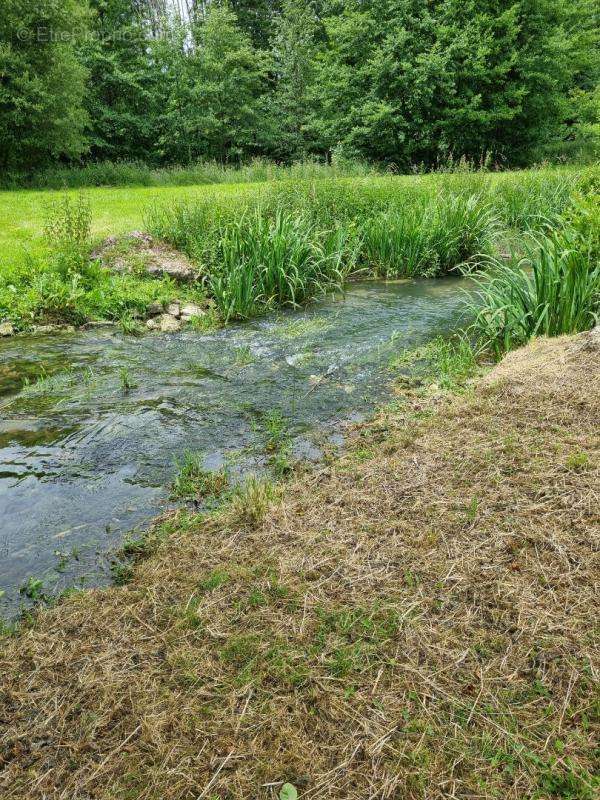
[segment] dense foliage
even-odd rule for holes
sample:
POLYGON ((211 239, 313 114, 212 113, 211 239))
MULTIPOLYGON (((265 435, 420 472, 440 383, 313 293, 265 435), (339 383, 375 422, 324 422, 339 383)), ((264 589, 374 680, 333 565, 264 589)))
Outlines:
POLYGON ((239 164, 259 155, 287 162, 308 157, 367 159, 403 170, 435 166, 460 159, 520 165, 548 156, 596 156, 599 133, 598 77, 600 72, 598 11, 593 0, 353 0, 269 0, 196 3, 192 17, 168 13, 183 4, 130 0, 39 0, 0 0, 0 166, 12 172, 79 160, 140 160, 152 165, 189 164, 200 159, 239 164))
MULTIPOLYGON (((199 281, 181 286, 166 278, 160 280, 146 276, 138 253, 130 251, 125 272, 107 269, 91 254, 93 209, 84 198, 76 202, 68 193, 51 211, 45 230, 46 250, 10 265, 0 263, 0 317, 20 331, 35 325, 61 323, 80 324, 96 318, 121 321, 128 330, 145 316, 150 303, 209 300, 220 321, 249 318, 274 308, 299 305, 322 293, 341 288, 350 274, 391 278, 441 276, 480 266, 483 255, 490 259, 512 239, 545 231, 548 219, 566 213, 578 240, 591 243, 588 258, 598 263, 598 212, 590 188, 598 183, 598 167, 584 169, 558 168, 521 172, 449 174, 261 182, 238 190, 208 189, 173 202, 173 196, 149 209, 145 226, 159 240, 166 241, 189 256, 198 270, 199 281)), ((590 308, 597 308, 596 283, 591 284, 590 308)), ((118 243, 119 253, 128 253, 126 239, 118 243)), ((572 260, 557 262, 557 276, 572 260)), ((139 202, 132 191, 131 205, 139 202)))
POLYGON ((477 281, 479 288, 474 304, 476 315, 473 329, 480 341, 498 356, 525 343, 534 336, 555 336, 580 332, 594 327, 600 319, 600 194, 591 187, 584 196, 577 196, 565 214, 556 218, 541 231, 524 240, 524 255, 513 253, 508 263, 496 257, 491 257, 484 273, 477 281))

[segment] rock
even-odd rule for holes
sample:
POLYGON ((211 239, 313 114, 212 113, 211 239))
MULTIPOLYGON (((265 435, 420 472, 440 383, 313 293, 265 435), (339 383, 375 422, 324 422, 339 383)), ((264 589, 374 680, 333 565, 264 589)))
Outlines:
POLYGON ((187 257, 167 243, 153 238, 150 234, 139 231, 134 231, 129 234, 118 237, 112 236, 105 240, 92 254, 92 258, 100 261, 102 266, 117 272, 136 272, 142 269, 150 276, 159 277, 168 276, 177 281, 184 282, 191 282, 197 278, 197 273, 187 257))
POLYGON ((36 325, 32 327, 32 334, 43 335, 52 334, 57 332, 61 329, 59 325, 48 324, 46 325, 36 325))
POLYGON ((146 326, 148 330, 159 330, 160 328, 160 321, 156 318, 151 318, 146 321, 146 326))
POLYGON ((147 313, 149 317, 153 317, 160 316, 164 311, 164 305, 159 302, 154 302, 149 305, 147 309, 147 313))
POLYGON ((205 315, 205 310, 200 306, 196 304, 192 303, 186 303, 181 309, 180 315, 182 320, 187 321, 194 317, 200 317, 205 315))
POLYGON ((167 315, 177 318, 181 317, 181 305, 176 302, 168 305, 166 311, 167 315))
POLYGON ((159 328, 161 332, 166 333, 178 332, 181 328, 181 322, 175 317, 169 314, 164 314, 159 318, 159 328))
POLYGON ((114 327, 115 323, 109 320, 93 320, 95 321, 90 321, 85 324, 84 329, 97 329, 101 328, 114 327))
POLYGON ((48 324, 46 325, 39 325, 31 327, 34 334, 43 335, 59 333, 72 333, 76 330, 75 326, 67 324, 48 324))
POLYGON ((153 261, 147 265, 146 271, 149 276, 161 278, 167 276, 176 281, 185 283, 194 281, 197 276, 195 271, 184 256, 173 251, 170 252, 165 249, 153 251, 153 261))
POLYGON ((7 321, 0 323, 0 337, 6 337, 14 335, 15 331, 13 326, 11 322, 7 321))
POLYGON ((138 230, 135 230, 128 234, 126 238, 139 243, 148 247, 152 247, 154 243, 153 237, 149 234, 138 230))

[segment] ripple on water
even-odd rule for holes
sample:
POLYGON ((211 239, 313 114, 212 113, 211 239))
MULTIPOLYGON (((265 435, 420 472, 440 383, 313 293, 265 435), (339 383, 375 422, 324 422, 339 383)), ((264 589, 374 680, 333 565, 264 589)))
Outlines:
POLYGON ((51 592, 76 583, 101 584, 108 580, 107 554, 121 542, 128 531, 148 524, 168 503, 168 486, 174 474, 174 461, 186 450, 204 453, 207 468, 218 469, 228 462, 240 473, 264 464, 263 414, 274 410, 282 415, 293 438, 293 454, 309 460, 318 459, 325 442, 344 443, 338 423, 366 413, 386 395, 389 360, 401 349, 415 346, 457 326, 462 302, 458 280, 356 284, 340 299, 323 301, 301 312, 289 312, 204 335, 191 332, 133 338, 111 331, 87 331, 77 335, 14 339, 0 343, 0 565, 0 613, 14 613, 23 599, 18 590, 30 576, 40 577, 51 592), (125 367, 134 387, 124 393, 120 377, 125 367))

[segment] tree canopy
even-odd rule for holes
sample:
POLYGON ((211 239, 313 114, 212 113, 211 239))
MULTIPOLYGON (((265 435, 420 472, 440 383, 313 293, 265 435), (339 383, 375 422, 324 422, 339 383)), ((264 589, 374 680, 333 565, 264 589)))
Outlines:
POLYGON ((165 2, 151 0, 0 0, 0 163, 7 169, 29 169, 45 163, 82 159, 140 159, 152 163, 183 163, 201 158, 233 163, 260 155, 286 161, 312 156, 328 158, 334 153, 377 161, 404 170, 464 157, 476 161, 486 158, 503 165, 521 165, 552 155, 573 153, 581 143, 593 151, 598 145, 599 13, 593 0, 365 0, 292 0, 165 2))

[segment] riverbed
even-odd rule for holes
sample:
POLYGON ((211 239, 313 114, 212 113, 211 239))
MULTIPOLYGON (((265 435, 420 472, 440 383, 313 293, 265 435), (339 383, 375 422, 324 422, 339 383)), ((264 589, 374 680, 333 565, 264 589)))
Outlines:
POLYGON ((111 328, 42 337, 20 336, 0 343, 0 592, 0 616, 13 616, 27 600, 23 590, 32 579, 41 582, 43 592, 53 596, 68 587, 102 585, 109 581, 111 556, 127 536, 148 526, 152 519, 174 505, 169 496, 177 461, 187 451, 201 454, 207 468, 228 468, 234 477, 266 470, 265 417, 279 415, 292 438, 294 457, 317 461, 324 449, 341 445, 345 424, 366 414, 389 396, 390 360, 405 348, 412 348, 458 327, 464 309, 460 279, 388 283, 370 282, 352 285, 344 295, 323 300, 301 311, 292 311, 206 333, 188 332, 135 338, 111 328))

